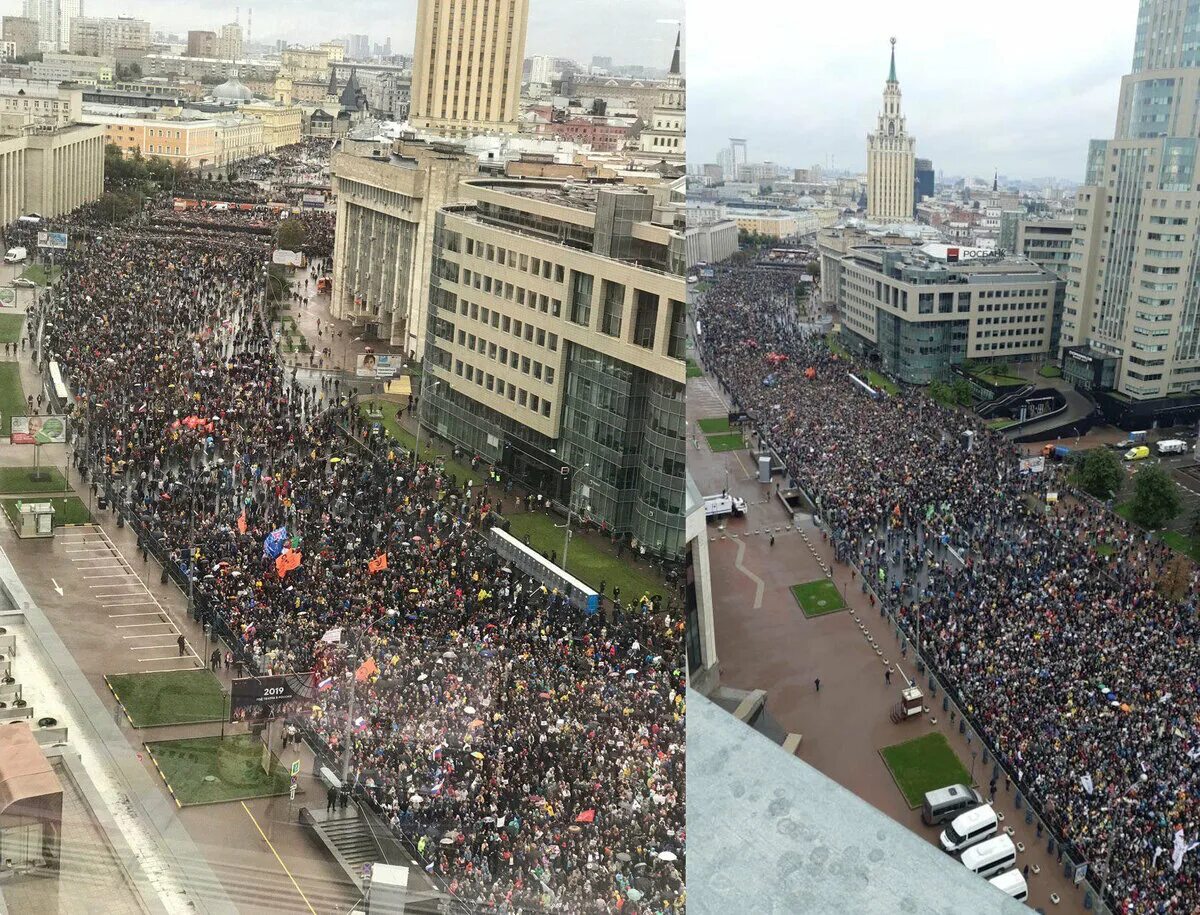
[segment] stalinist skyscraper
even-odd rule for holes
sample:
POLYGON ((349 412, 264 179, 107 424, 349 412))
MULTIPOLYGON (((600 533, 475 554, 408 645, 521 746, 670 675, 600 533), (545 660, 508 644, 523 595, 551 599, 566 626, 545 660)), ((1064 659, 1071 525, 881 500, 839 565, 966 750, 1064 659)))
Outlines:
POLYGON ((890 69, 883 95, 883 105, 875 132, 868 135, 867 160, 867 220, 882 222, 911 221, 914 217, 915 140, 906 132, 905 119, 901 112, 901 94, 896 74, 894 45, 896 40, 893 36, 890 69))

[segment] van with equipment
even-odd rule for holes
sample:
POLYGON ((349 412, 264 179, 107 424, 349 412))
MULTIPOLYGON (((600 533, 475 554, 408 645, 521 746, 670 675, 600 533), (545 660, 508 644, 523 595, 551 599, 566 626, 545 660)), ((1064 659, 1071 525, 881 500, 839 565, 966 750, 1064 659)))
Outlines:
POLYGON ((1189 449, 1186 441, 1175 439, 1170 439, 1166 440, 1162 440, 1156 443, 1157 452, 1160 456, 1170 454, 1183 454, 1189 449))
POLYGON ((998 829, 998 820, 994 810, 989 804, 966 811, 957 816, 941 834, 940 843, 943 850, 951 854, 958 853, 995 835, 998 829))
POLYGON ((1011 838, 1006 835, 1000 835, 966 849, 962 854, 960 860, 967 869, 983 878, 991 878, 1015 866, 1016 860, 1016 848, 1011 838))
POLYGON ((926 793, 922 812, 922 819, 928 825, 940 825, 951 820, 967 810, 985 804, 984 798, 976 791, 962 784, 958 784, 931 791, 926 793))
POLYGON ((1019 901, 1024 901, 1028 896, 1028 885, 1021 871, 1015 869, 1003 873, 998 876, 992 878, 987 882, 1019 901))
POLYGON ((744 499, 726 494, 705 496, 704 503, 706 520, 712 520, 731 515, 735 517, 742 517, 748 505, 744 499))
POLYGON ((1124 460, 1129 461, 1141 460, 1150 456, 1150 450, 1148 446, 1140 445, 1129 449, 1124 456, 1124 460))

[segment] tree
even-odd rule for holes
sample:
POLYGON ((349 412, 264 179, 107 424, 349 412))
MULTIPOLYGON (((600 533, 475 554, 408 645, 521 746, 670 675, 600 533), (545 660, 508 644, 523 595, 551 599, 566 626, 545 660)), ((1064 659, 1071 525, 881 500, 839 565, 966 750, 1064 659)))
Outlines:
POLYGON ((1078 461, 1075 474, 1077 483, 1083 490, 1100 499, 1107 499, 1121 489, 1124 473, 1119 459, 1114 451, 1104 448, 1097 448, 1083 454, 1078 461))
POLYGON ((128 190, 105 192, 97 202, 97 210, 102 219, 111 223, 119 223, 127 221, 141 211, 143 203, 143 197, 139 192, 128 190))
POLYGON ((1133 499, 1130 504, 1130 512, 1133 519, 1147 528, 1158 528, 1176 516, 1180 509, 1181 502, 1177 486, 1167 473, 1159 466, 1144 467, 1136 476, 1133 499))
POLYGON ((1190 587, 1192 572, 1192 565, 1189 559, 1181 554, 1175 554, 1169 562, 1163 576, 1159 581, 1158 591, 1173 601, 1181 600, 1185 595, 1190 587))
POLYGON ((276 248, 292 251, 298 251, 302 248, 305 238, 304 228, 298 220, 289 218, 281 221, 276 231, 276 248))
POLYGON ((955 402, 963 406, 970 406, 972 402, 972 396, 969 382, 965 378, 956 377, 949 388, 955 402))

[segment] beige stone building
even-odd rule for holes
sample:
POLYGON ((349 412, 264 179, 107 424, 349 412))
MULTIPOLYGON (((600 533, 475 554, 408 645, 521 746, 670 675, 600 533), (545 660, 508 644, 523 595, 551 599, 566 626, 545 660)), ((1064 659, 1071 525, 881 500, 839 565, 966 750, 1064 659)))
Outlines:
POLYGON ((147 20, 125 17, 82 17, 72 20, 70 27, 70 50, 72 54, 106 57, 113 57, 118 49, 146 51, 150 46, 151 32, 150 24, 147 20))
POLYGON ((337 200, 337 212, 331 309, 334 316, 351 321, 419 358, 425 346, 428 284, 432 246, 434 214, 440 207, 463 199, 463 180, 477 174, 477 161, 456 145, 399 141, 392 147, 379 150, 384 155, 372 156, 377 147, 369 144, 362 155, 339 152, 332 158, 331 173, 337 200))
POLYGON ((430 308, 422 390, 422 424, 440 436, 526 480, 537 491, 573 508, 619 537, 635 540, 650 552, 676 558, 683 553, 685 316, 683 208, 670 205, 668 189, 488 178, 471 180, 465 193, 476 203, 445 206, 439 211, 430 282, 430 308))
POLYGON ((63 127, 79 121, 82 111, 82 89, 34 80, 0 78, 0 114, 29 114, 36 125, 63 127))
POLYGON ((414 127, 452 136, 466 136, 483 133, 516 133, 518 129, 519 102, 528 20, 528 0, 511 0, 505 3, 486 0, 419 0, 409 119, 414 127))
POLYGON ((649 127, 644 130, 639 139, 641 151, 655 159, 672 163, 681 163, 685 160, 686 146, 686 90, 681 71, 681 58, 680 38, 678 35, 668 77, 661 88, 658 103, 654 108, 649 127))
POLYGON ((39 25, 36 19, 17 16, 4 16, 2 21, 3 35, 3 40, 13 42, 13 47, 14 56, 27 56, 37 52, 39 39, 39 25))
POLYGON ((30 65, 30 72, 32 79, 45 82, 58 83, 69 81, 94 85, 99 82, 112 83, 116 65, 112 57, 67 53, 44 52, 41 61, 33 61, 30 65))
POLYGON ((906 120, 901 111, 901 93, 896 75, 894 50, 896 38, 892 38, 891 65, 883 96, 883 107, 879 115, 876 130, 868 136, 867 159, 867 219, 879 222, 907 222, 914 220, 915 139, 907 133, 906 120))
POLYGON ((0 222, 9 223, 21 215, 35 212, 47 218, 56 216, 99 198, 103 190, 104 138, 102 128, 76 124, 52 129, 37 128, 29 115, 0 114, 0 222))
POLYGON ((234 22, 221 26, 216 42, 216 56, 228 60, 238 60, 242 58, 243 44, 243 35, 241 27, 238 23, 234 22))
POLYGON ((214 138, 215 165, 219 167, 226 166, 248 158, 261 155, 269 150, 265 143, 264 135, 265 131, 264 122, 256 117, 237 114, 215 119, 216 127, 214 138))
POLYGON ((282 105, 265 102, 256 102, 244 105, 239 109, 242 113, 261 120, 263 124, 263 142, 266 149, 272 151, 284 146, 299 143, 301 138, 303 113, 300 107, 293 105, 282 105))
POLYGON ((89 111, 83 114, 84 123, 102 126, 106 141, 118 147, 124 155, 132 155, 135 151, 146 157, 161 157, 189 168, 200 169, 215 166, 218 153, 218 123, 213 120, 184 120, 167 115, 147 116, 136 113, 101 114, 89 111))

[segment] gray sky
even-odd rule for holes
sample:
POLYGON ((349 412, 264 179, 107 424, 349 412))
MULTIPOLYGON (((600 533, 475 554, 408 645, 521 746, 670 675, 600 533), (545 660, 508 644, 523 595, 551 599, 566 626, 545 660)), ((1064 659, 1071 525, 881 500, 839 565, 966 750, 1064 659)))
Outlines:
MULTIPOLYGON (((593 55, 611 56, 615 63, 668 67, 676 31, 673 25, 656 23, 658 19, 682 20, 685 0, 530 0, 530 23, 526 54, 572 57, 588 63, 593 55)), ((339 3, 316 3, 311 0, 242 0, 241 19, 245 29, 247 9, 253 8, 253 37, 256 41, 286 38, 297 43, 315 42, 351 33, 366 34, 376 43, 390 36, 395 53, 411 53, 417 0, 349 0, 339 3)), ((201 4, 179 0, 84 0, 85 14, 99 16, 128 15, 148 19, 154 28, 183 33, 188 29, 214 29, 235 18, 235 3, 201 4)), ((20 15, 20 3, 9 0, 3 6, 5 13, 20 15)))
POLYGON ((916 137, 916 153, 949 174, 991 175, 993 168, 1012 177, 1082 179, 1089 139, 1113 137, 1121 78, 1131 67, 1138 0, 1014 0, 996 5, 927 0, 914 4, 885 0, 856 0, 818 4, 793 0, 753 0, 753 15, 733 16, 729 0, 688 0, 688 160, 709 163, 730 136, 746 137, 750 161, 772 161, 801 168, 833 158, 835 167, 865 170, 866 135, 875 124, 887 75, 890 36, 897 36, 897 73, 909 132, 916 137))

